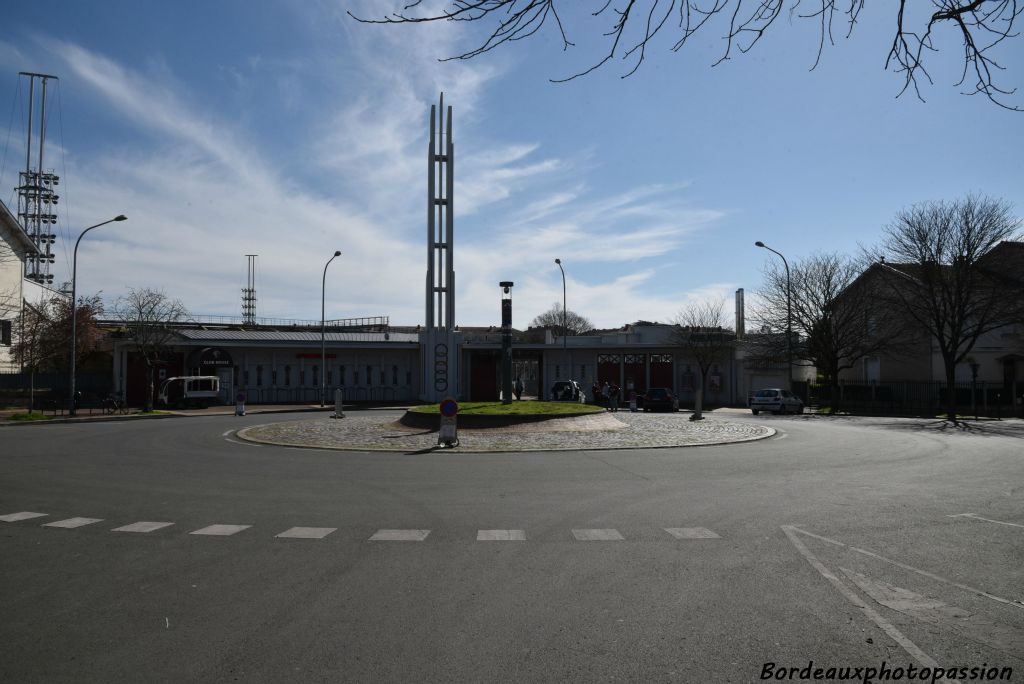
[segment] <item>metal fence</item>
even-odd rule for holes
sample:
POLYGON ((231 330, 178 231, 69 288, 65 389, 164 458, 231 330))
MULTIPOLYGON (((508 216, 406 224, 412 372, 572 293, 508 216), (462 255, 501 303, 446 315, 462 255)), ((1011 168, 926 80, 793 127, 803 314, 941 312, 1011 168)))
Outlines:
MULTIPOLYGON (((803 395, 807 405, 817 407, 837 407, 843 411, 858 414, 883 415, 932 416, 946 412, 949 387, 943 382, 907 382, 880 383, 840 383, 835 389, 831 385, 810 383, 794 390, 803 395), (839 394, 833 398, 833 389, 839 394)), ((1024 383, 1008 386, 1001 384, 968 381, 955 383, 953 387, 958 413, 962 415, 983 415, 993 417, 1021 416, 1024 406, 1024 383)))
MULTIPOLYGON (((34 378, 27 372, 0 373, 0 405, 12 408, 27 408, 34 394, 34 408, 48 410, 66 406, 68 402, 69 380, 67 371, 46 371, 35 373, 34 378)), ((76 376, 76 391, 81 393, 80 405, 85 406, 99 405, 113 390, 110 373, 78 372, 76 376)))

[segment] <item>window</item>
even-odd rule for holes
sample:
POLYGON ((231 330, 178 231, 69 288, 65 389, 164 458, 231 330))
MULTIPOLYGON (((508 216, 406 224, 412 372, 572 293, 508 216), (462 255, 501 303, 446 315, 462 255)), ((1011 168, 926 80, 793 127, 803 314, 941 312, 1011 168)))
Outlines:
POLYGON ((333 386, 333 369, 328 366, 326 373, 326 384, 333 386))
POLYGON ((244 374, 243 382, 244 386, 249 386, 250 378, 250 373, 249 369, 245 369, 244 374))
POLYGON ((359 373, 357 369, 353 367, 353 385, 358 387, 359 383, 359 373))
POLYGON ((11 346, 12 342, 12 321, 8 320, 0 321, 0 344, 7 346, 11 346))
POLYGON ((366 382, 367 386, 372 385, 372 367, 368 365, 366 367, 366 382))
POLYGON ((579 377, 582 381, 586 376, 586 365, 580 365, 579 370, 579 377))
POLYGON ((412 374, 411 370, 407 370, 406 373, 406 385, 411 385, 412 383, 412 374))
POLYGON ((306 374, 305 373, 305 369, 300 369, 299 374, 299 385, 301 386, 305 385, 306 374))
POLYGON ((276 386, 278 381, 278 375, 277 370, 276 368, 272 370, 271 375, 271 382, 273 386, 276 386))
POLYGON ((385 371, 381 367, 380 374, 380 385, 384 386, 383 385, 386 383, 385 371))
POLYGON ((392 384, 396 386, 399 384, 398 379, 398 365, 394 365, 392 368, 392 384))
POLYGON ((257 365, 256 370, 256 386, 260 388, 263 384, 263 365, 257 365))
POLYGON ((312 367, 312 385, 316 386, 320 385, 319 378, 319 368, 317 364, 312 367))
POLYGON ((555 378, 558 379, 560 378, 560 367, 557 363, 555 366, 555 378))
POLYGON ((291 365, 285 365, 284 370, 284 385, 287 387, 291 385, 291 365))
POLYGON ((339 384, 343 386, 345 383, 345 366, 340 364, 339 369, 339 384))

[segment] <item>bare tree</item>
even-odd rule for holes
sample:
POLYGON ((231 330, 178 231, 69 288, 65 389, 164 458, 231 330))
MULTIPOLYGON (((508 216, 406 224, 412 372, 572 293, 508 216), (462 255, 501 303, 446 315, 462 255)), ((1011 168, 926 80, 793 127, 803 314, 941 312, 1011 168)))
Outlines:
POLYGON ((673 332, 673 340, 683 351, 685 355, 695 361, 700 371, 700 382, 696 392, 695 407, 691 420, 703 420, 702 410, 704 394, 708 373, 714 364, 726 361, 735 345, 735 335, 732 330, 725 328, 724 315, 725 299, 695 302, 681 310, 672 321, 678 326, 673 332))
POLYGON ((131 290, 116 301, 114 308, 116 315, 125 325, 132 339, 136 351, 145 364, 147 371, 147 387, 144 410, 152 411, 154 403, 154 370, 164 358, 169 344, 174 337, 172 324, 185 320, 188 316, 187 310, 179 300, 170 298, 160 290, 143 288, 131 290))
POLYGON ((568 336, 581 335, 593 329, 593 324, 589 319, 571 310, 565 310, 564 329, 563 324, 562 304, 555 302, 550 309, 534 318, 530 325, 534 327, 546 327, 555 329, 559 334, 568 336))
POLYGON ((1007 325, 1019 312, 1020 296, 1007 293, 1006 284, 1000 274, 979 264, 984 255, 1001 242, 1015 237, 1021 222, 1012 215, 1010 205, 1004 201, 985 197, 969 196, 956 201, 922 203, 900 212, 893 223, 885 228, 885 238, 877 253, 887 261, 881 270, 883 304, 905 316, 933 339, 943 360, 947 389, 946 400, 949 419, 956 423, 955 371, 957 363, 964 361, 982 335, 1007 325))
POLYGON ((51 300, 44 300, 36 305, 25 303, 13 328, 13 341, 11 353, 23 370, 29 372, 29 396, 28 411, 33 412, 35 405, 35 377, 38 372, 52 362, 59 351, 50 341, 50 332, 53 328, 51 306, 51 300))
POLYGON ((862 265, 853 259, 834 253, 813 255, 792 265, 790 274, 791 288, 787 288, 786 271, 775 261, 769 261, 764 270, 765 282, 752 317, 768 334, 755 337, 756 353, 778 359, 786 354, 787 303, 791 303, 794 360, 817 367, 831 387, 830 412, 835 413, 839 407, 838 379, 841 371, 851 368, 861 359, 887 351, 894 352, 900 350, 905 339, 900 316, 884 305, 872 290, 871 283, 861 279, 862 265))
MULTIPOLYGON (((34 407, 35 379, 36 373, 43 370, 62 370, 68 367, 69 361, 71 334, 71 301, 63 296, 55 295, 34 304, 26 302, 14 327, 11 354, 22 369, 29 372, 30 411, 34 407)), ((103 307, 98 295, 80 298, 76 313, 78 321, 76 348, 77 360, 83 360, 95 350, 100 334, 96 324, 96 316, 102 313, 103 307)))
MULTIPOLYGON (((639 0, 451 0, 448 5, 407 0, 402 9, 379 19, 351 16, 362 23, 411 24, 444 21, 476 22, 486 26, 483 40, 477 47, 445 59, 470 59, 509 43, 532 37, 547 24, 557 33, 565 51, 574 46, 569 29, 583 25, 582 33, 602 36, 608 46, 586 68, 554 82, 570 80, 592 72, 618 57, 627 64, 626 78, 637 70, 660 34, 671 34, 665 45, 678 52, 698 34, 720 32, 725 45, 715 65, 751 50, 783 14, 812 22, 818 26, 817 55, 812 68, 816 67, 827 44, 834 44, 834 29, 841 29, 849 39, 859 20, 866 0, 639 0)), ((924 59, 938 51, 937 36, 957 35, 963 44, 963 71, 956 86, 967 85, 966 94, 981 94, 999 106, 1018 111, 1019 107, 1006 104, 1002 99, 1016 91, 997 84, 996 75, 1005 68, 995 60, 996 47, 1019 34, 1013 30, 1024 7, 1015 0, 935 0, 914 2, 899 0, 884 11, 894 14, 893 39, 885 65, 904 77, 901 94, 911 88, 920 99, 920 81, 933 82, 924 59), (940 31, 945 25, 954 28, 953 32, 940 31)))

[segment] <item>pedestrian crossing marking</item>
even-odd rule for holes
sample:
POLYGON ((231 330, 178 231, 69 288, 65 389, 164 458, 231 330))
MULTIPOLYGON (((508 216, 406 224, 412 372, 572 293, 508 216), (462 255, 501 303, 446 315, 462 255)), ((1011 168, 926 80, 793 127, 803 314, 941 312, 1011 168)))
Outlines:
POLYGON ((100 519, 81 517, 74 517, 68 519, 44 524, 43 526, 59 528, 72 529, 103 521, 100 519))
POLYGON ((13 522, 48 516, 48 514, 23 511, 16 513, 0 516, 0 521, 13 522))
POLYGON ((149 533, 175 524, 172 522, 163 522, 141 521, 113 529, 112 531, 117 532, 144 533, 149 533))
POLYGON ((478 530, 477 537, 477 541, 526 541, 525 530, 478 530))
POLYGON ((618 541, 625 539, 616 529, 573 529, 571 534, 579 541, 618 541))
POLYGON ((380 529, 369 538, 369 541, 412 541, 419 542, 424 541, 430 533, 430 530, 412 529, 380 529))
POLYGON ((662 528, 668 533, 677 539, 683 540, 688 539, 717 539, 722 538, 718 534, 704 527, 695 527, 691 528, 662 528))
POLYGON ((192 535, 217 536, 231 536, 251 527, 251 525, 214 524, 188 533, 192 535))
POLYGON ((275 536, 279 538, 321 539, 336 531, 338 528, 302 527, 293 527, 275 536))

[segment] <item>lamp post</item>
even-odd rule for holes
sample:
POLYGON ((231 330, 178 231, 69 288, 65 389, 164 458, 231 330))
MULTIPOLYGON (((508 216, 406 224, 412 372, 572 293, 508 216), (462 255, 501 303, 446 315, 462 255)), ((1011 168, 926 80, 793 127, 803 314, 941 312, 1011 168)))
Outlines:
POLYGON ((85 234, 94 229, 112 222, 126 221, 126 215, 119 215, 114 218, 91 226, 82 231, 76 242, 73 254, 73 262, 71 300, 71 313, 72 323, 70 359, 69 394, 69 415, 73 417, 76 413, 75 399, 76 385, 77 330, 77 313, 76 290, 77 262, 77 254, 78 246, 85 234))
POLYGON ((498 284, 502 289, 502 324, 501 328, 502 334, 501 384, 502 404, 512 404, 512 351, 511 347, 512 341, 512 328, 511 289, 515 283, 511 281, 503 281, 498 284))
POLYGON ((793 360, 792 343, 792 324, 791 301, 791 281, 790 270, 786 258, 779 252, 767 246, 761 241, 756 241, 755 246, 766 249, 780 257, 784 264, 786 273, 787 287, 786 293, 787 311, 787 389, 792 391, 792 364, 793 360))
MULTIPOLYGON (((563 285, 563 300, 562 323, 563 353, 563 360, 566 356, 567 330, 566 288, 566 283, 564 270, 560 258, 556 258, 555 263, 559 266, 561 273, 563 285)), ((569 367, 569 379, 572 380, 572 365, 570 362, 569 367)))
POLYGON ((325 406, 326 378, 326 362, 325 339, 325 296, 326 276, 327 268, 334 259, 341 255, 340 251, 336 250, 333 255, 326 263, 324 269, 322 283, 321 349, 321 370, 320 368, 321 381, 320 404, 321 408, 325 406))

